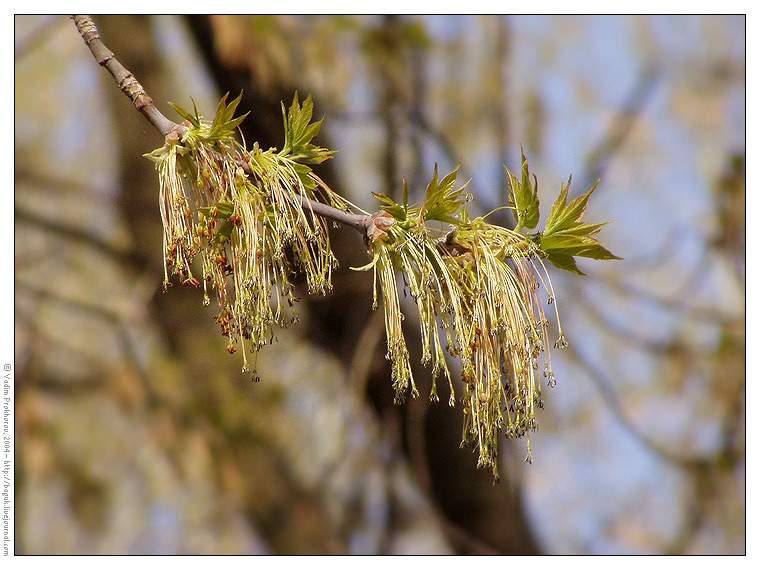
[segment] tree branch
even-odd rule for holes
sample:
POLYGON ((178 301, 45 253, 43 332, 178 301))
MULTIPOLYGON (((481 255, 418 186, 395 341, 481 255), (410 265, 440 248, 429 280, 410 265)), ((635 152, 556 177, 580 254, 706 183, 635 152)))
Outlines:
MULTIPOLYGON (((72 15, 73 19, 77 29, 98 63, 109 71, 117 83, 120 89, 130 100, 135 107, 154 127, 164 137, 181 135, 184 127, 166 118, 154 104, 152 99, 133 75, 118 61, 113 53, 104 44, 98 30, 90 16, 86 15, 72 15)), ((349 213, 331 206, 305 197, 301 197, 303 208, 317 215, 351 227, 366 236, 372 222, 369 216, 349 213)))
POLYGON ((353 228, 364 235, 369 228, 370 216, 350 213, 333 207, 323 203, 309 199, 301 195, 302 205, 304 209, 311 211, 315 214, 353 228))
POLYGON ((115 79, 120 89, 130 100, 137 110, 141 112, 156 129, 165 137, 174 131, 178 130, 182 127, 166 118, 155 106, 152 99, 147 94, 142 86, 137 80, 115 57, 113 53, 103 44, 99 31, 90 17, 86 15, 73 15, 72 18, 85 43, 99 64, 107 69, 115 79))

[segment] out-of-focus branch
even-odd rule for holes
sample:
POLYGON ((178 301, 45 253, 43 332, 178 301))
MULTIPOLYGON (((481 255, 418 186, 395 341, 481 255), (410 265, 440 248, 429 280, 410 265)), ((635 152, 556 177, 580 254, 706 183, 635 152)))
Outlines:
POLYGON ((43 44, 56 30, 63 20, 65 22, 65 17, 58 15, 49 15, 41 18, 35 28, 29 33, 21 37, 17 37, 14 46, 14 60, 19 60, 27 55, 43 44))
MULTIPOLYGON (((504 71, 508 65, 511 55, 509 22, 506 16, 491 18, 495 27, 493 40, 494 46, 493 56, 489 59, 492 63, 491 71, 495 87, 495 92, 499 95, 492 109, 493 123, 493 131, 496 138, 495 144, 498 154, 502 159, 503 163, 507 164, 509 132, 511 128, 507 103, 509 99, 506 95, 509 91, 504 71)), ((510 192, 509 187, 503 176, 503 171, 500 164, 497 172, 502 179, 502 185, 500 198, 502 204, 507 204, 510 192)), ((503 220, 506 216, 506 211, 500 211, 503 220)))
MULTIPOLYGON (((678 352, 683 352, 695 356, 703 353, 709 349, 702 346, 690 346, 677 339, 664 339, 645 336, 631 328, 620 319, 616 320, 613 316, 602 310, 602 306, 593 295, 586 294, 582 288, 574 286, 572 298, 580 302, 583 308, 582 313, 590 318, 600 329, 609 331, 616 337, 625 342, 634 344, 640 348, 649 352, 656 356, 678 352)), ((682 310, 686 314, 688 310, 685 306, 682 310)))
POLYGON ((586 370, 591 380, 598 390, 600 395, 608 407, 629 434, 642 444, 646 448, 671 465, 692 472, 704 469, 708 466, 719 465, 724 458, 731 443, 726 439, 723 446, 715 452, 704 456, 696 455, 687 455, 681 452, 671 450, 662 445, 641 431, 627 415, 619 398, 606 374, 582 354, 570 346, 567 353, 572 361, 586 370))
MULTIPOLYGON (((77 311, 85 313, 110 325, 122 349, 125 360, 130 363, 135 371, 139 374, 142 381, 147 384, 148 374, 127 329, 129 317, 104 306, 86 300, 70 298, 48 289, 15 278, 15 283, 19 290, 32 295, 39 300, 46 300, 77 311)), ((27 319, 31 326, 40 329, 34 323, 34 318, 27 319)), ((65 347, 69 350, 76 349, 65 347)))
MULTIPOLYGON (((418 109, 409 113, 407 119, 412 124, 430 139, 436 145, 442 150, 451 164, 456 165, 460 160, 454 145, 446 134, 439 128, 433 124, 422 111, 418 109)), ((475 181, 464 165, 458 169, 464 178, 472 179, 468 185, 475 200, 480 200, 482 193, 477 189, 475 181)))
POLYGON ((132 253, 124 250, 104 240, 77 227, 67 225, 59 221, 46 218, 19 208, 14 208, 14 217, 17 222, 27 223, 38 227, 45 231, 49 231, 60 237, 84 243, 107 256, 136 268, 140 266, 140 258, 132 253))
POLYGON ((636 298, 654 303, 661 307, 671 310, 686 313, 691 318, 709 322, 713 322, 734 321, 742 317, 738 315, 731 315, 709 307, 703 306, 693 306, 679 299, 660 296, 655 293, 617 279, 612 279, 596 278, 590 274, 590 278, 595 278, 620 294, 630 298, 636 298))
POLYGON ((627 139, 646 104, 650 99, 658 83, 659 73, 655 67, 648 67, 642 72, 627 99, 618 113, 614 118, 606 134, 588 155, 585 178, 577 188, 586 188, 601 178, 611 159, 620 149, 627 139))
POLYGON ((585 369, 590 379, 597 388, 602 399, 625 429, 631 435, 645 447, 670 464, 683 468, 694 462, 694 459, 677 454, 665 448, 639 430, 637 426, 633 423, 625 412, 622 404, 617 394, 612 387, 612 384, 604 373, 571 345, 566 352, 575 363, 585 369))

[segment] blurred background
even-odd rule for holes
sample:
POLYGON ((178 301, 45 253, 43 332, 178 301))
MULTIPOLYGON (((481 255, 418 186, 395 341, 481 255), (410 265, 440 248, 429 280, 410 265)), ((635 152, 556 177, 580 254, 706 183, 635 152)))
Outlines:
MULTIPOLYGON (((370 212, 378 208, 371 191, 398 196, 405 176, 413 200, 420 198, 437 162, 446 173, 462 159, 461 179, 472 178, 473 211, 482 214, 507 203, 503 164, 518 170, 521 144, 539 181, 543 219, 570 173, 574 197, 601 179, 585 217, 592 221, 612 220, 599 237, 624 261, 579 261, 585 277, 550 269, 569 348, 552 353, 558 385, 548 390, 531 442, 534 463, 525 464, 525 440, 504 441, 500 454, 502 482, 496 486, 469 449, 461 449, 462 409, 434 403, 423 397, 394 406, 381 311, 372 312, 372 275, 349 270, 369 260, 356 232, 337 228, 332 238, 340 266, 329 298, 301 296, 300 323, 283 331, 258 358, 259 383, 242 373, 239 355, 230 356, 200 292, 176 286, 164 293, 157 175, 144 155, 164 142, 96 63, 67 16, 15 16, 15 178, 16 552, 26 554, 372 554, 376 553, 543 554, 741 554, 745 553, 745 18, 741 16, 480 16, 300 16, 94 16, 105 42, 172 120, 171 101, 211 118, 221 95, 244 93, 240 111, 252 111, 241 127, 248 145, 283 146, 280 101, 311 92, 324 127, 317 142, 339 153, 316 172, 336 190, 370 212)), ((415 371, 422 395, 431 384, 428 371, 415 371)), ((409 321, 411 350, 419 342, 409 321)), ((493 218, 511 224, 504 209, 493 218)))

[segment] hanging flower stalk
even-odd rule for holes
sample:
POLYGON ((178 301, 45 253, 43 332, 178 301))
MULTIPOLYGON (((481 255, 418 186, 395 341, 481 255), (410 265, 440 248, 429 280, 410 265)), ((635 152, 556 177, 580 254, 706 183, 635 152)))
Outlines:
POLYGON ((209 123, 175 105, 175 109, 185 120, 185 133, 167 136, 166 145, 147 156, 157 163, 160 182, 160 207, 164 227, 165 287, 170 285, 170 274, 178 275, 182 286, 204 287, 204 303, 209 304, 209 289, 215 289, 220 309, 217 319, 224 335, 229 336, 228 350, 232 353, 240 346, 243 350, 244 370, 249 370, 245 349, 255 351, 273 340, 273 328, 296 322, 294 277, 296 268, 305 274, 309 293, 326 294, 331 288, 331 272, 338 262, 331 252, 326 220, 304 206, 304 199, 314 200, 318 197, 344 209, 347 203, 319 182, 305 163, 319 163, 330 157, 331 152, 311 144, 311 139, 318 133, 321 122, 311 123, 312 105, 310 96, 301 106, 296 95, 290 110, 282 109, 287 135, 282 151, 262 150, 257 145, 249 152, 234 139, 235 130, 245 115, 233 119, 240 97, 228 104, 222 99, 213 122, 209 123), (194 275, 193 262, 200 255, 200 279, 194 275))
MULTIPOLYGON (((413 396, 417 394, 402 328, 396 274, 399 270, 418 311, 424 364, 432 364, 434 377, 445 376, 450 386, 449 404, 455 405, 455 391, 446 353, 461 360, 462 402, 464 413, 463 445, 473 441, 479 452, 479 466, 488 468, 498 477, 496 458, 498 434, 503 431, 507 437, 521 437, 536 429, 535 409, 542 406, 540 377, 554 385, 549 334, 550 322, 543 309, 553 304, 557 327, 555 348, 568 345, 561 328, 556 298, 544 261, 578 272, 572 254, 603 259, 616 258, 593 238, 603 224, 583 224, 579 221, 591 192, 566 204, 569 182, 552 208, 544 232, 530 235, 519 232, 523 228, 534 229, 538 221, 537 184, 530 177, 525 156, 521 181, 506 170, 511 190, 510 205, 518 222, 514 231, 487 223, 484 217, 469 219, 465 186, 456 189, 456 169, 439 181, 437 167, 423 202, 409 207, 406 184, 401 205, 384 195, 376 195, 384 207, 370 240, 373 259, 363 270, 373 269, 381 291, 386 312, 387 358, 391 361, 397 400, 403 400, 410 385, 413 396), (442 224, 448 224, 449 231, 443 235, 442 224)), ((438 400, 435 378, 429 398, 438 400)), ((529 439, 527 460, 532 461, 529 439)))

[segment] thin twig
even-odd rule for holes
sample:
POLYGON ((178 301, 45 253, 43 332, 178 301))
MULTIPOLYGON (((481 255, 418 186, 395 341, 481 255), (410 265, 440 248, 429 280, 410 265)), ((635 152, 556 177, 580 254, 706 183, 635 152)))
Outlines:
POLYGON ((72 15, 77 29, 98 63, 109 71, 116 81, 120 89, 130 100, 133 104, 164 137, 183 127, 166 118, 155 106, 152 99, 147 94, 144 89, 131 72, 124 67, 102 41, 99 31, 90 17, 86 15, 72 15))
MULTIPOLYGON (((185 127, 166 118, 154 104, 152 98, 148 95, 132 73, 127 70, 116 58, 114 54, 104 44, 98 30, 90 16, 84 15, 71 15, 81 36, 99 64, 107 69, 115 79, 120 89, 130 100, 138 111, 143 114, 162 136, 180 136, 185 127)), ((302 196, 301 198, 304 209, 312 212, 317 215, 351 227, 365 235, 372 221, 369 216, 349 213, 331 206, 302 196)))
POLYGON ((320 202, 301 196, 302 205, 305 210, 309 210, 320 216, 337 222, 355 229, 364 235, 368 226, 369 216, 349 213, 320 202))

